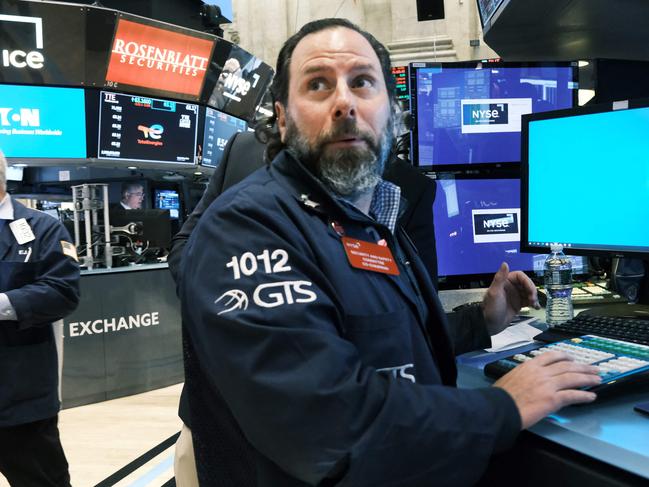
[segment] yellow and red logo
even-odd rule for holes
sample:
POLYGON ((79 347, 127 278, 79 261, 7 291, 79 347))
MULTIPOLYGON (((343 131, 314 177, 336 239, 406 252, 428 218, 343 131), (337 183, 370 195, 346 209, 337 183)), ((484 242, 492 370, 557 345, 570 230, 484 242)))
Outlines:
POLYGON ((126 20, 120 19, 117 28, 105 81, 198 96, 201 90, 208 66, 213 45, 213 41, 174 32, 126 20))

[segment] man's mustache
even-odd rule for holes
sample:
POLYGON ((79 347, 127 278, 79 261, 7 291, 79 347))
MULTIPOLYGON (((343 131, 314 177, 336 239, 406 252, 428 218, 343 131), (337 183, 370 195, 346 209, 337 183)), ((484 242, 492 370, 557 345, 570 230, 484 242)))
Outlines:
POLYGON ((364 141, 372 151, 376 151, 377 143, 370 133, 360 130, 354 120, 350 119, 347 119, 338 123, 327 133, 321 135, 317 141, 317 146, 320 148, 329 143, 337 141, 344 137, 353 137, 364 141))

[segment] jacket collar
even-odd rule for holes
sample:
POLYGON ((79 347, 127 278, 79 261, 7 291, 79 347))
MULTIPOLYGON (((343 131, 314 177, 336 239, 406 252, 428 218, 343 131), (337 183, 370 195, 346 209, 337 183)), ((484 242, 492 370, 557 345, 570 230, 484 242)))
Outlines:
POLYGON ((29 220, 33 217, 33 212, 30 212, 28 208, 23 205, 10 195, 10 199, 13 206, 13 221, 23 218, 27 219, 25 220, 29 220))

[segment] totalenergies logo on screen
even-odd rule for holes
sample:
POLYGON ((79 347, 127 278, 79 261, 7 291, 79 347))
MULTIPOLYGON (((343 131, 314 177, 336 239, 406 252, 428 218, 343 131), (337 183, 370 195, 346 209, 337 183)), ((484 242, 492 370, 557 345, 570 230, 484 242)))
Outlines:
POLYGON ((159 124, 154 124, 149 127, 142 125, 138 125, 138 130, 142 133, 144 138, 137 140, 138 144, 145 145, 159 146, 163 146, 164 142, 160 140, 164 131, 164 127, 159 124))
POLYGON ((207 69, 213 45, 212 41, 166 30, 126 20, 120 19, 117 27, 106 77, 106 82, 115 86, 121 83, 129 85, 169 91, 196 96, 200 93, 207 69))

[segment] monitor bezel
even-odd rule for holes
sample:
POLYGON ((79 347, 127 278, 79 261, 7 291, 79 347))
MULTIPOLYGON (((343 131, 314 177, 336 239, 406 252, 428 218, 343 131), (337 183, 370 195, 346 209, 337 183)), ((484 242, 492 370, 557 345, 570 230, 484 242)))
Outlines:
MULTIPOLYGON (((540 253, 544 251, 549 254, 550 246, 530 246, 528 226, 529 216, 529 206, 528 202, 529 194, 528 188, 529 184, 529 124, 536 121, 612 112, 642 108, 649 108, 649 98, 626 100, 589 105, 567 109, 524 115, 522 118, 521 137, 521 252, 540 253)), ((635 250, 608 250, 585 248, 572 247, 564 247, 564 254, 599 257, 633 257, 645 259, 649 258, 649 246, 646 252, 635 250)))
MULTIPOLYGON (((411 145, 411 159, 414 165, 422 167, 419 163, 417 102, 417 76, 418 70, 428 68, 457 69, 474 68, 480 65, 504 68, 523 68, 568 67, 572 69, 572 82, 575 87, 572 94, 572 107, 577 106, 578 98, 578 63, 574 61, 540 62, 509 62, 503 61, 499 58, 481 60, 452 62, 414 62, 409 64, 410 109, 412 124, 410 141, 411 145)), ((451 171, 465 168, 501 167, 511 164, 519 166, 520 161, 496 161, 485 163, 466 163, 434 165, 442 171, 451 171)))

